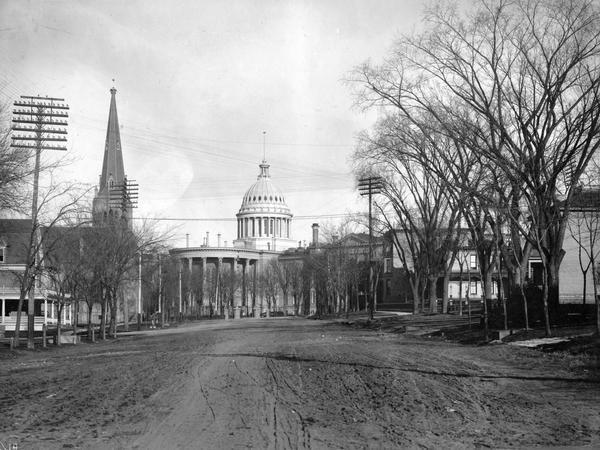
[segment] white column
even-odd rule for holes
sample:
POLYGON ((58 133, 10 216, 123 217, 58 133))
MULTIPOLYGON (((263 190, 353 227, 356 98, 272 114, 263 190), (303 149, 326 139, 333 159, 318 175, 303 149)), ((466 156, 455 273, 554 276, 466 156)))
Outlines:
POLYGON ((44 322, 46 325, 47 321, 47 300, 45 297, 44 302, 44 322))

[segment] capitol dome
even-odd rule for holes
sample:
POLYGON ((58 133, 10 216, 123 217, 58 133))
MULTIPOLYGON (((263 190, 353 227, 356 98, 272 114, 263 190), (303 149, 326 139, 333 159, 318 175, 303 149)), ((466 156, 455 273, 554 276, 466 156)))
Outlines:
POLYGON ((250 187, 244 196, 239 213, 262 212, 266 211, 286 214, 290 214, 290 210, 285 201, 285 199, 279 188, 276 187, 271 181, 268 170, 270 166, 263 161, 259 166, 261 170, 256 182, 250 187))
POLYGON ((234 241, 234 246, 276 251, 284 250, 296 244, 291 238, 291 224, 292 214, 281 191, 272 183, 269 173, 269 165, 264 159, 259 166, 260 170, 257 180, 247 191, 243 198, 239 212, 236 216, 238 220, 237 240, 234 241))

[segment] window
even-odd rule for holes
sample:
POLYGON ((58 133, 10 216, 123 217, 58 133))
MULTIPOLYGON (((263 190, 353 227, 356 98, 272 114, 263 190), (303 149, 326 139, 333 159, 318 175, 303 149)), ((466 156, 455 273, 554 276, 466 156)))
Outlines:
POLYGON ((470 295, 477 295, 477 283, 476 281, 472 281, 470 284, 470 295))
POLYGON ((5 247, 0 247, 0 263, 4 263, 5 261, 5 247))
POLYGON ((473 254, 471 254, 470 257, 470 268, 473 269, 477 269, 477 255, 473 254))
POLYGON ((384 273, 391 273, 392 271, 392 259, 390 258, 385 258, 384 261, 384 273))

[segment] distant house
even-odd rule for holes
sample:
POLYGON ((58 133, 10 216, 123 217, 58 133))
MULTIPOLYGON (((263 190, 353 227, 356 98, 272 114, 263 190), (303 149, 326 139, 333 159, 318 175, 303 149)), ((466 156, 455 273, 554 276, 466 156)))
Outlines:
MULTIPOLYGON (((564 254, 559 273, 559 301, 563 304, 569 304, 594 303, 594 281, 592 263, 596 266, 596 271, 598 272, 600 249, 600 185, 586 188, 580 188, 576 193, 570 208, 569 226, 566 231, 563 246, 564 254)), ((595 278, 600 283, 600 275, 595 278)))
MULTIPOLYGON (((7 330, 14 330, 16 325, 16 318, 20 293, 20 279, 25 269, 27 250, 31 233, 31 219, 0 219, 0 305, 1 309, 0 324, 4 325, 7 330)), ((56 303, 52 298, 52 291, 49 287, 48 279, 43 275, 36 279, 34 307, 35 317, 35 330, 41 330, 43 324, 55 325, 58 320, 56 303)), ((27 311, 28 303, 26 298, 22 308, 21 330, 27 330, 27 311)), ((62 311, 62 324, 70 324, 72 317, 72 310, 70 305, 62 311)))

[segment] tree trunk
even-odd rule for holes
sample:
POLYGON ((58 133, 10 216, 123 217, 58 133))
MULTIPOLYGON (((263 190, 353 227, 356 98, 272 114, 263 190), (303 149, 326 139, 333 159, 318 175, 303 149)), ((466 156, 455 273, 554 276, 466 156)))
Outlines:
POLYGON ((86 302, 88 307, 87 316, 88 314, 88 328, 87 326, 88 339, 93 342, 94 341, 93 330, 92 318, 93 310, 93 303, 90 307, 90 304, 86 302))
POLYGON ((22 319, 22 309, 24 302, 24 297, 25 293, 21 292, 18 303, 18 307, 17 312, 15 328, 14 343, 15 347, 18 348, 20 344, 20 327, 22 319))
POLYGON ((61 301, 61 302, 57 308, 57 312, 58 316, 57 321, 57 334, 55 343, 56 347, 61 345, 61 336, 62 318, 62 314, 64 306, 64 301, 61 301))
POLYGON ((112 293, 110 301, 111 306, 110 310, 111 320, 111 329, 110 331, 113 338, 117 338, 117 324, 118 302, 118 297, 116 293, 112 293))
POLYGON ((429 309, 431 313, 437 313, 437 298, 436 293, 437 281, 437 277, 430 276, 428 279, 429 303, 430 301, 429 309))
POLYGON ((582 271, 583 276, 583 280, 582 299, 582 304, 584 309, 585 309, 586 301, 587 281, 587 275, 588 269, 584 270, 586 271, 582 271))
POLYGON ((74 300, 74 310, 73 315, 74 313, 73 320, 73 328, 74 342, 76 345, 77 341, 77 330, 78 324, 79 306, 79 302, 78 300, 74 300))
POLYGON ((107 306, 107 302, 106 298, 102 298, 101 303, 101 313, 100 334, 100 339, 102 340, 106 340, 106 330, 107 306))
POLYGON ((547 266, 545 271, 547 276, 547 293, 548 313, 549 317, 556 321, 556 317, 559 311, 559 270, 562 259, 563 256, 550 258, 546 261, 547 266))
MULTIPOLYGON (((596 335, 600 335, 600 300, 598 296, 597 289, 597 275, 595 262, 592 258, 592 271, 593 285, 594 299, 596 311, 596 335)), ((584 312, 585 314, 585 309, 584 312)))
POLYGON ((128 302, 125 296, 126 295, 122 295, 123 301, 124 325, 124 329, 125 331, 129 331, 129 307, 128 302))
POLYGON ((463 297, 463 267, 462 262, 459 267, 459 316, 463 316, 463 305, 462 301, 463 297))
POLYGON ((550 287, 548 277, 548 270, 543 270, 543 275, 542 296, 544 313, 545 331, 546 337, 550 337, 551 335, 550 321, 549 308, 549 295, 550 287))
POLYGON ((443 279, 443 287, 442 308, 442 313, 447 315, 448 311, 448 300, 449 282, 450 274, 446 273, 443 279))

